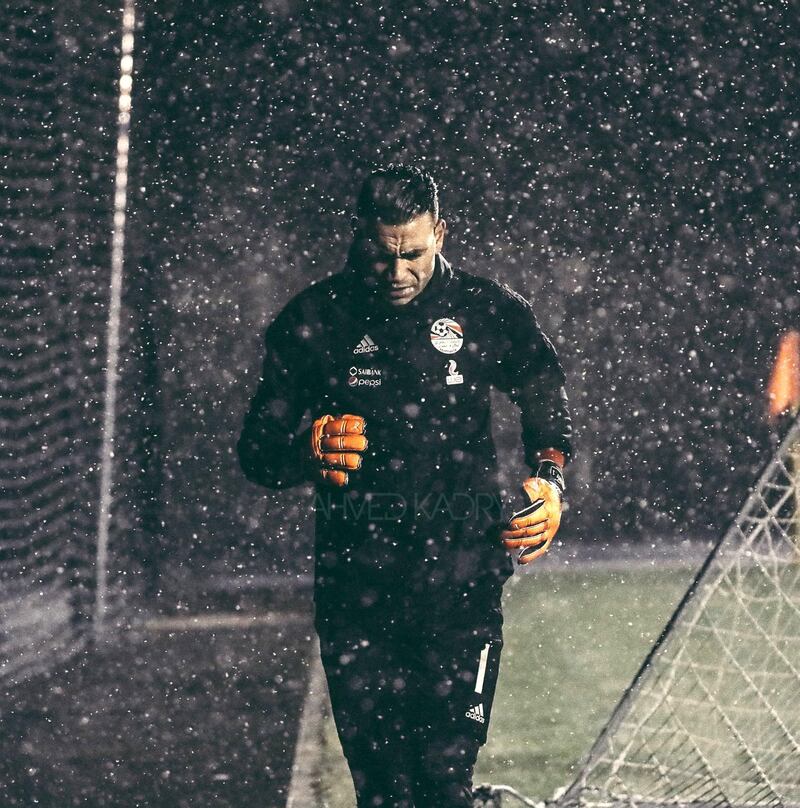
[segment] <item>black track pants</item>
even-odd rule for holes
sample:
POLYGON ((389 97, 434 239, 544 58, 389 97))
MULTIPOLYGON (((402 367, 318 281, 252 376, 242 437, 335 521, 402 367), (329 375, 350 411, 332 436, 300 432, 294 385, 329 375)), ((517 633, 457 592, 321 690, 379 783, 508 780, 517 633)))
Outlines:
POLYGON ((428 630, 391 624, 378 627, 358 625, 356 615, 338 614, 333 621, 318 620, 322 654, 337 731, 353 778, 359 808, 472 808, 472 774, 480 746, 485 742, 502 646, 502 619, 498 606, 483 613, 480 622, 466 620, 464 613, 451 615, 455 625, 428 630))

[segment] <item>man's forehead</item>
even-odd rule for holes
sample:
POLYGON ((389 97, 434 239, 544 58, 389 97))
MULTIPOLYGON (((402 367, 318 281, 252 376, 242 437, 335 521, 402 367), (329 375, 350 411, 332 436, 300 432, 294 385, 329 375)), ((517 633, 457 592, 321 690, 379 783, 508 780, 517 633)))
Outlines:
POLYGON ((370 236, 378 242, 394 244, 398 243, 409 244, 413 242, 419 242, 423 247, 434 232, 435 224, 431 215, 424 214, 407 222, 399 224, 389 224, 376 220, 370 230, 370 236))

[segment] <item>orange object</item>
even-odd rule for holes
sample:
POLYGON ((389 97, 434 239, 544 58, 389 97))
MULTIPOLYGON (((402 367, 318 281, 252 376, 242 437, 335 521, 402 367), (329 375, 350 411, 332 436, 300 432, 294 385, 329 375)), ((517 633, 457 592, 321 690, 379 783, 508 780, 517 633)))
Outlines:
POLYGON ((784 413, 796 414, 800 408, 800 332, 793 329, 784 334, 780 341, 777 354, 767 387, 767 417, 770 422, 774 422, 784 413))
POLYGON ((526 564, 538 558, 548 551, 553 539, 559 529, 561 518, 561 495, 556 485, 550 481, 534 477, 523 481, 523 494, 530 504, 513 515, 500 534, 500 539, 508 550, 523 549, 517 558, 518 564, 526 564))
POLYGON ((346 486, 349 481, 348 471, 360 469, 362 461, 362 453, 367 447, 367 440, 364 435, 366 426, 365 421, 361 416, 347 414, 335 417, 328 414, 316 419, 313 424, 311 434, 311 449, 312 455, 319 465, 319 470, 322 480, 336 486, 346 486))

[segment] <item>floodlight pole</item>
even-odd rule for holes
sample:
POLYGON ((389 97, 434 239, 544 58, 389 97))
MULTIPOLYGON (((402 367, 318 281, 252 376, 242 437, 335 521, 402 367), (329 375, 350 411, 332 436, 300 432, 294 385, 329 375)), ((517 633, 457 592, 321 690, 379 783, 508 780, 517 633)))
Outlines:
POLYGON ((111 249, 111 274, 107 329, 107 357, 105 373, 105 395, 100 467, 100 485, 97 530, 96 567, 96 585, 94 619, 94 631, 97 638, 103 636, 108 606, 108 550, 112 500, 116 402, 119 361, 121 298, 124 258, 127 188, 135 13, 135 0, 124 0, 122 12, 122 26, 118 110, 118 127, 111 249))

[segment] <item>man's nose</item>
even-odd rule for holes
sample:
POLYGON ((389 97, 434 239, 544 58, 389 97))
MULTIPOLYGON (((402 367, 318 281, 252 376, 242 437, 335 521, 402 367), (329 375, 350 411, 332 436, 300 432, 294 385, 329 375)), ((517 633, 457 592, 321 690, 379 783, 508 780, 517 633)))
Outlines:
POLYGON ((392 257, 389 261, 388 273, 391 280, 395 280, 403 276, 406 270, 406 263, 402 258, 396 257, 392 257))

